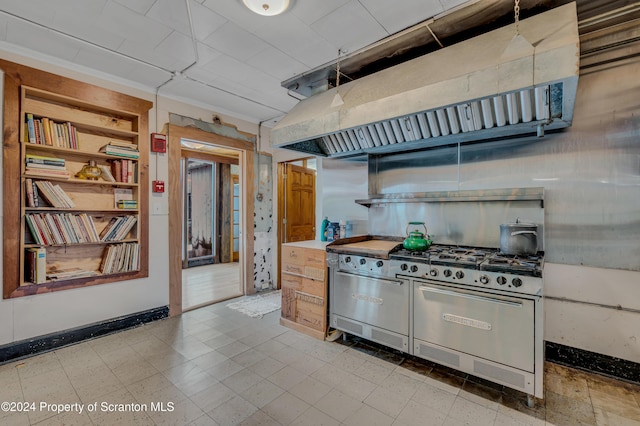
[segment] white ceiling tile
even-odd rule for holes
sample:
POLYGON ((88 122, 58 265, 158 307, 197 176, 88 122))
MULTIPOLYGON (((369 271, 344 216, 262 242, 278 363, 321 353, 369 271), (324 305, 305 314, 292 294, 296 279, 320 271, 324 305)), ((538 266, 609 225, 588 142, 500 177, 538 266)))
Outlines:
POLYGON ((287 55, 275 48, 271 47, 266 50, 251 58, 247 62, 247 64, 251 65, 276 78, 281 81, 304 72, 308 70, 307 66, 287 55))
POLYGON ((389 35, 384 29, 357 0, 352 0, 347 4, 334 11, 311 25, 311 28, 338 48, 349 51, 354 51, 385 37, 389 35))
POLYGON ((170 77, 170 75, 163 71, 158 69, 146 66, 142 64, 134 63, 132 67, 128 69, 128 73, 125 77, 132 81, 136 81, 148 86, 156 88, 166 82, 170 77))
POLYGON ((157 0, 113 0, 113 1, 138 13, 144 15, 149 11, 156 1, 157 0))
POLYGON ((207 45, 228 55, 242 61, 246 60, 267 49, 269 45, 251 33, 239 27, 234 22, 227 22, 203 41, 207 45))
POLYGON ((216 50, 198 41, 198 47, 197 45, 198 53, 198 64, 205 64, 223 55, 222 52, 216 50))
POLYGON ((154 49, 154 53, 165 57, 174 59, 173 60, 172 70, 179 70, 183 69, 194 62, 196 59, 192 39, 177 31, 174 31, 154 49))
POLYGON ((4 40, 6 39, 7 31, 7 26, 10 19, 14 19, 6 15, 2 14, 0 14, 0 40, 4 40))
POLYGON ((155 47, 170 34, 172 30, 168 27, 142 15, 137 14, 126 8, 116 3, 109 2, 95 24, 101 28, 119 35, 136 43, 151 48, 155 47))
POLYGON ((6 41, 17 44, 32 50, 61 60, 72 61, 82 46, 80 43, 63 36, 59 35, 54 32, 32 24, 21 21, 13 20, 9 20, 7 27, 7 34, 6 41))
POLYGON ((227 19, 211 10, 198 3, 193 3, 191 8, 192 12, 192 17, 195 35, 198 40, 203 40, 205 39, 227 22, 227 19))
POLYGON ((0 3, 0 10, 12 15, 16 15, 30 21, 41 23, 48 26, 52 23, 55 16, 56 6, 53 2, 46 0, 23 1, 7 0, 2 0, 0 3))
POLYGON ((390 34, 395 33, 443 12, 444 10, 439 0, 403 0, 403 8, 398 8, 397 3, 386 0, 360 0, 362 4, 369 12, 385 29, 390 34), (413 11, 416 13, 408 13, 408 11, 413 11))
POLYGON ((184 0, 156 0, 152 7, 145 15, 149 18, 161 23, 174 30, 180 31, 185 34, 190 34, 188 14, 186 3, 184 0))
POLYGON ((167 56, 157 52, 153 49, 145 45, 132 40, 126 40, 117 51, 123 54, 138 59, 143 62, 162 68, 169 71, 176 71, 174 64, 176 61, 176 57, 167 56))
POLYGON ((56 14, 52 27, 56 29, 77 38, 88 41, 109 49, 116 50, 123 42, 125 38, 118 34, 95 25, 96 17, 80 19, 73 15, 62 13, 56 14))
POLYGON ((311 68, 318 66, 328 61, 337 56, 338 47, 334 46, 296 17, 292 15, 288 15, 281 20, 279 24, 263 25, 253 31, 256 35, 298 61, 311 68), (295 37, 291 36, 295 33, 295 37))
POLYGON ((102 72, 107 73, 122 78, 128 78, 130 72, 133 67, 133 61, 114 53, 110 53, 100 49, 89 46, 84 46, 77 54, 74 62, 80 65, 99 70, 102 72))
POLYGON ((349 2, 349 0, 324 0, 322 1, 295 1, 290 9, 291 13, 297 17, 303 22, 308 25, 310 25, 325 16, 349 2))
POLYGON ((227 79, 231 82, 239 83, 249 78, 252 74, 254 69, 246 64, 226 55, 220 55, 219 57, 205 64, 200 64, 200 68, 204 70, 210 71, 213 76, 227 79))

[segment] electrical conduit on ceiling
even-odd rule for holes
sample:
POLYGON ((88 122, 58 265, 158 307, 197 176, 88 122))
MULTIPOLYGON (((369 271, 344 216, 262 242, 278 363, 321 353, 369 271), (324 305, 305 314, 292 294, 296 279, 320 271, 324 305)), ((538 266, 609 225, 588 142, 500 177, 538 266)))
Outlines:
POLYGON ((165 72, 170 75, 170 78, 155 88, 157 97, 159 89, 163 87, 171 81, 177 76, 179 76, 201 85, 217 90, 241 99, 285 114, 287 112, 280 109, 229 91, 209 84, 185 75, 184 72, 198 63, 197 40, 195 37, 189 0, 185 0, 189 19, 189 23, 191 35, 195 56, 195 61, 181 71, 173 71, 160 66, 95 43, 70 34, 63 31, 9 12, 1 9, 0 12, 15 19, 19 20, 66 37, 73 40, 112 54, 119 56, 149 67, 165 72))

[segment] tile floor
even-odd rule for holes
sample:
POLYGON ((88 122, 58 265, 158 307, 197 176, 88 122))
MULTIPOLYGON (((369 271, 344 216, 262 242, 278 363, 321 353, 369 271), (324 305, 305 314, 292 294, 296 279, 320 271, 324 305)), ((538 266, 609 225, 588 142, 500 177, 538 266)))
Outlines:
POLYGON ((20 413, 0 411, 0 424, 5 425, 316 425, 509 425, 640 425, 640 387, 548 363, 546 367, 546 399, 534 409, 526 408, 524 395, 436 365, 410 360, 355 339, 345 342, 322 342, 278 325, 279 310, 260 319, 253 319, 231 310, 224 302, 188 312, 179 317, 164 320, 0 366, 0 401, 36 403, 35 407, 20 413), (42 404, 69 404, 60 414, 42 404))

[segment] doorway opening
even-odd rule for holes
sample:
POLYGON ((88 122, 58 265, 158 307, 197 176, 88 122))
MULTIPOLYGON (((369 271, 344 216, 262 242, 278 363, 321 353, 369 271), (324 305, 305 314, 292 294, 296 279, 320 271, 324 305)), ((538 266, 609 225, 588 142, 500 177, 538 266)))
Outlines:
MULTIPOLYGON (((291 161, 278 163, 278 242, 277 246, 278 258, 281 259, 281 243, 311 240, 316 239, 316 175, 317 163, 315 158, 304 158, 291 161)), ((280 264, 278 264, 278 276, 280 276, 280 264)))
POLYGON ((240 168, 239 163, 240 151, 183 139, 181 143, 181 174, 183 207, 182 307, 183 311, 192 309, 235 297, 241 296, 243 292, 240 282, 239 260, 241 195, 239 185, 240 168))

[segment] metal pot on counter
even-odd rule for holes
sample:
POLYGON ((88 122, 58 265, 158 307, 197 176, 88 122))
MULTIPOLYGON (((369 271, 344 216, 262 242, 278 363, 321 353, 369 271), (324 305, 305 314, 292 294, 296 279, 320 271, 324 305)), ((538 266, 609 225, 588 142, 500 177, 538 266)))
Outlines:
POLYGON ((517 218, 515 223, 500 224, 500 251, 505 254, 522 256, 529 255, 536 255, 538 245, 537 234, 537 224, 523 223, 517 218))

